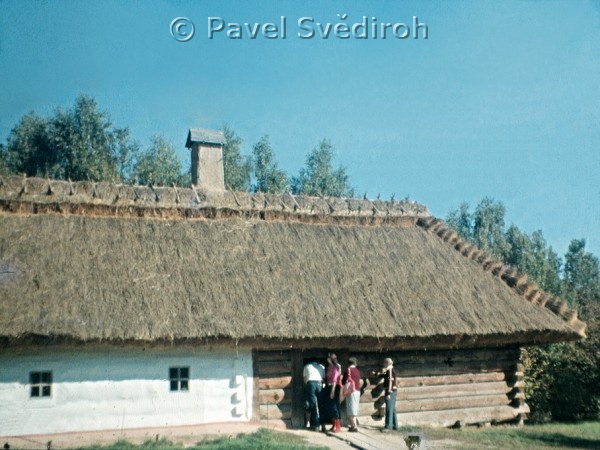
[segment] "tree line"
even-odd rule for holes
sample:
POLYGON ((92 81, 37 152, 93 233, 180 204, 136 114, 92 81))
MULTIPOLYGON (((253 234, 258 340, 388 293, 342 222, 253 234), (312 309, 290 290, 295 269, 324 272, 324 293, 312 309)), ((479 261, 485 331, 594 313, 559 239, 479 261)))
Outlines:
POLYGON ((527 401, 531 408, 531 419, 535 421, 597 419, 600 408, 600 266, 598 258, 585 250, 585 239, 572 240, 563 259, 546 242, 540 230, 527 235, 515 225, 505 226, 505 206, 501 203, 485 197, 471 212, 468 204, 463 203, 457 209, 451 210, 446 219, 447 223, 463 237, 500 260, 526 274, 544 290, 567 300, 572 308, 576 309, 580 318, 587 323, 587 339, 574 343, 564 343, 528 348, 522 354, 525 371, 527 401))
MULTIPOLYGON (((143 149, 139 143, 131 139, 129 129, 116 127, 107 112, 100 110, 94 98, 83 95, 77 98, 71 109, 58 108, 51 117, 44 117, 32 112, 22 117, 8 136, 6 146, 0 146, 0 172, 58 179, 106 181, 146 185, 189 185, 191 181, 190 170, 184 169, 172 145, 160 136, 152 136, 149 147, 143 149)), ((242 153, 242 140, 231 127, 224 125, 223 130, 227 142, 223 149, 224 174, 226 187, 231 190, 276 193, 289 192, 314 196, 344 196, 352 194, 346 169, 341 166, 334 168, 333 163, 335 152, 331 143, 324 139, 307 155, 306 163, 297 176, 290 176, 280 169, 268 135, 263 136, 252 148, 252 154, 245 157, 242 153)))

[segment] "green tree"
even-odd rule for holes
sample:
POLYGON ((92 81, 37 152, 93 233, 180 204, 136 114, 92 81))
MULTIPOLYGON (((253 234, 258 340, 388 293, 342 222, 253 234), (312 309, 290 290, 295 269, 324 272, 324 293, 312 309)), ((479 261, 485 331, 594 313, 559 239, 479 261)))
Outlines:
POLYGON ((288 183, 286 174, 278 168, 274 153, 270 143, 268 135, 264 135, 257 144, 253 147, 253 156, 252 161, 256 183, 253 190, 257 192, 274 193, 281 193, 288 189, 288 183))
POLYGON ((183 177, 182 172, 182 165, 173 148, 165 139, 159 136, 153 136, 150 148, 140 154, 133 168, 133 179, 137 184, 146 185, 150 184, 160 186, 168 186, 174 183, 180 183, 183 177))
POLYGON ((326 140, 322 140, 308 155, 306 161, 306 167, 301 169, 298 177, 293 180, 293 191, 297 194, 303 194, 313 196, 332 196, 339 197, 347 195, 350 191, 349 178, 344 168, 340 165, 336 170, 332 166, 332 162, 334 154, 334 149, 330 142, 326 140))
POLYGON ((473 242, 473 218, 469 211, 469 207, 468 203, 464 202, 460 204, 458 209, 449 212, 446 220, 447 224, 452 228, 463 238, 469 241, 473 242))
POLYGON ((541 231, 537 231, 529 235, 520 231, 515 225, 511 225, 505 233, 505 252, 502 256, 503 262, 513 267, 517 268, 520 272, 527 273, 530 278, 535 281, 546 291, 556 295, 560 295, 560 280, 559 275, 561 267, 561 262, 558 256, 546 242, 541 231))
POLYGON ((12 173, 8 166, 8 158, 7 151, 3 144, 0 143, 0 175, 7 175, 12 173))
POLYGON ((48 120, 38 115, 33 111, 21 118, 17 125, 11 130, 7 140, 7 146, 5 152, 5 162, 8 171, 12 173, 21 173, 31 176, 55 176, 59 169, 58 155, 52 146, 48 120))
POLYGON ((477 206, 473 215, 473 236, 475 244, 480 248, 496 256, 501 256, 506 253, 506 241, 504 235, 504 227, 505 207, 502 203, 486 197, 477 206))
POLYGON ((588 323, 588 340, 574 343, 564 343, 523 349, 528 403, 531 408, 530 418, 535 421, 556 420, 576 420, 586 418, 597 418, 600 410, 600 301, 600 275, 598 259, 584 250, 585 244, 583 240, 573 240, 565 257, 563 275, 561 279, 561 260, 544 239, 541 230, 528 235, 513 225, 504 230, 504 206, 489 199, 482 199, 472 216, 466 203, 448 214, 447 223, 472 242, 492 253, 504 263, 512 266, 525 273, 546 291, 556 295, 563 295, 576 307, 580 305, 579 309, 582 319, 588 323))
POLYGON ((585 239, 572 240, 565 255, 564 276, 564 293, 575 305, 586 305, 591 302, 596 302, 600 301, 600 266, 598 258, 590 253, 585 251, 585 239))
POLYGON ((117 128, 112 125, 108 113, 99 110, 96 101, 91 97, 83 95, 77 98, 73 107, 69 109, 57 109, 52 117, 48 118, 41 117, 33 112, 23 117, 7 137, 6 164, 10 172, 23 173, 29 176, 48 176, 54 178, 69 178, 75 180, 113 180, 124 181, 130 170, 136 150, 136 145, 130 143, 128 129, 117 128))
POLYGON ((133 170, 141 151, 140 145, 136 142, 131 142, 129 135, 129 128, 115 130, 115 135, 117 143, 117 169, 118 177, 121 181, 126 182, 133 180, 133 170))
POLYGON ((248 191, 250 187, 251 176, 252 172, 252 163, 250 158, 243 156, 241 152, 242 139, 226 124, 223 127, 223 132, 225 136, 226 142, 223 148, 223 158, 225 185, 227 189, 238 191, 248 191))
POLYGON ((74 107, 69 110, 58 110, 50 122, 50 131, 52 146, 58 155, 61 171, 60 175, 64 178, 69 178, 75 180, 119 180, 118 166, 119 160, 119 148, 118 137, 122 131, 111 124, 109 114, 99 110, 96 100, 83 94, 76 99, 74 107))

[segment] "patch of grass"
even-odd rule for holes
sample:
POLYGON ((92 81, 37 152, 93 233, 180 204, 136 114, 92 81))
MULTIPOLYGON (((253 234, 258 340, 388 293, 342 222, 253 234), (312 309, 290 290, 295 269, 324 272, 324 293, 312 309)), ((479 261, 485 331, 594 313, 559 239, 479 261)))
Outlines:
POLYGON ((449 439, 457 441, 457 447, 464 449, 501 449, 522 450, 534 448, 540 450, 567 449, 600 449, 600 422, 585 422, 574 424, 561 424, 527 425, 522 428, 518 428, 506 426, 498 426, 484 429, 468 428, 458 430, 442 429, 428 430, 424 433, 431 439, 449 439))
POLYGON ((157 440, 146 440, 143 444, 137 445, 125 440, 119 440, 112 444, 106 446, 100 445, 96 445, 80 448, 76 450, 142 450, 150 449, 159 450, 180 450, 184 448, 180 445, 172 442, 166 439, 161 439, 157 440))
POLYGON ((305 449, 316 450, 326 450, 326 447, 313 446, 309 446, 303 438, 290 433, 281 432, 265 429, 260 429, 256 432, 251 434, 241 434, 233 438, 222 437, 212 441, 199 443, 197 448, 201 450, 220 450, 229 449, 233 450, 244 449, 279 450, 301 450, 305 449))
POLYGON ((185 448, 195 450, 244 450, 248 449, 265 450, 326 450, 326 447, 309 446, 302 437, 289 433, 281 432, 265 429, 259 429, 257 432, 249 434, 240 434, 234 437, 225 436, 214 439, 198 442, 195 446, 187 447, 174 443, 165 439, 161 439, 157 441, 149 440, 140 445, 136 445, 122 440, 108 446, 91 446, 78 449, 79 450, 180 450, 185 448))

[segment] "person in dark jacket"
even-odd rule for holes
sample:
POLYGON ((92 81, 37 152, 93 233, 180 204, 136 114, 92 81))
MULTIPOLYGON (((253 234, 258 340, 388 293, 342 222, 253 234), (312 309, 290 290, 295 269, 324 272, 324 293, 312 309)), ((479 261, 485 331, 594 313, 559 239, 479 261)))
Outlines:
POLYGON ((397 387, 397 376, 393 366, 393 362, 391 358, 386 358, 383 363, 384 367, 379 375, 383 380, 386 410, 385 421, 385 425, 381 432, 389 432, 389 430, 396 430, 398 426, 396 409, 397 387))

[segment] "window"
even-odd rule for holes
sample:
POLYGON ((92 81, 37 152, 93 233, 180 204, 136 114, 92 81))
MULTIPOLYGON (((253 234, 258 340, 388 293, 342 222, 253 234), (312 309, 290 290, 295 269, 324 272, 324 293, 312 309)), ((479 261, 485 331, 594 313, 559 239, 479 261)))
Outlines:
POLYGON ((51 397, 52 376, 52 372, 48 371, 42 371, 40 372, 30 372, 30 384, 31 386, 30 397, 51 397))
POLYGON ((188 391, 189 387, 189 367, 172 367, 169 369, 170 389, 172 391, 188 391))

